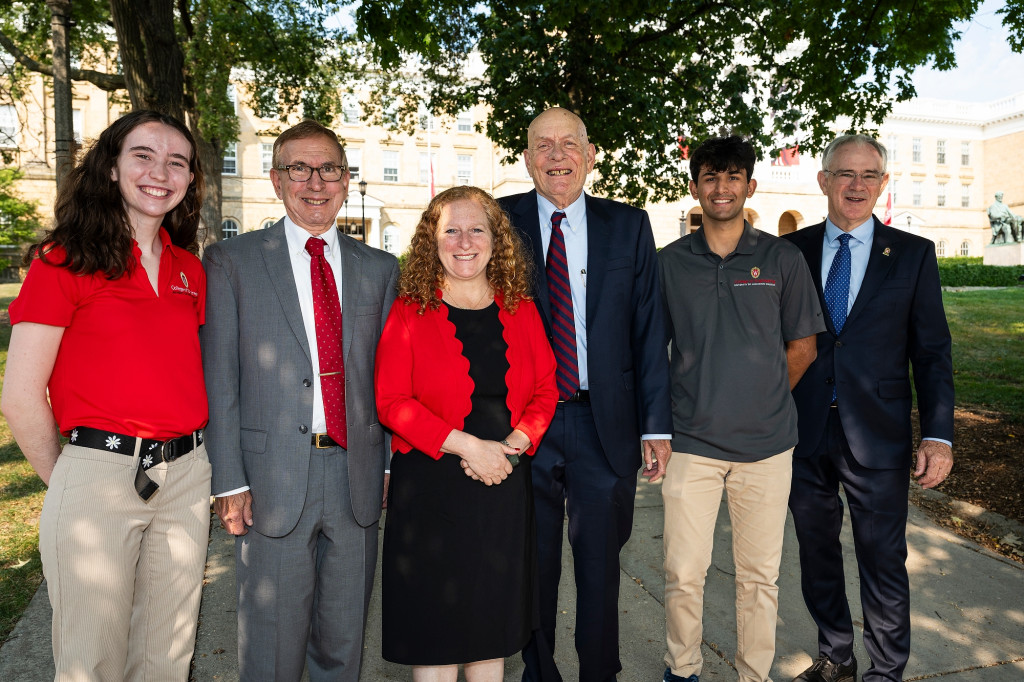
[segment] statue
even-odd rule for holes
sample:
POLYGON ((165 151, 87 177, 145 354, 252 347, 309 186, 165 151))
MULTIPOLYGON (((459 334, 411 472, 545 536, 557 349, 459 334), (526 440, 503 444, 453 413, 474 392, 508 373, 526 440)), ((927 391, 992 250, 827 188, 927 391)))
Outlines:
POLYGON ((1022 217, 1014 214, 1002 200, 1004 195, 1003 191, 997 191, 995 195, 995 202, 989 206, 987 213, 989 218, 992 234, 992 244, 1001 243, 1017 242, 1021 241, 1022 217))

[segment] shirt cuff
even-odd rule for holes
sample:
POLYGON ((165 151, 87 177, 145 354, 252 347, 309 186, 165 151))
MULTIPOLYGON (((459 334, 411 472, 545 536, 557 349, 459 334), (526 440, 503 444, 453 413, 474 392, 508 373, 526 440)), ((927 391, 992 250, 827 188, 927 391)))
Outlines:
POLYGON ((672 434, 642 434, 642 440, 672 440, 672 434))
POLYGON ((952 448, 952 442, 947 440, 938 438, 930 437, 923 437, 921 441, 935 441, 943 443, 952 448))
POLYGON ((239 488, 229 491, 216 494, 213 496, 218 498, 223 497, 229 496, 241 493, 249 490, 251 488, 248 486, 244 486, 239 488))

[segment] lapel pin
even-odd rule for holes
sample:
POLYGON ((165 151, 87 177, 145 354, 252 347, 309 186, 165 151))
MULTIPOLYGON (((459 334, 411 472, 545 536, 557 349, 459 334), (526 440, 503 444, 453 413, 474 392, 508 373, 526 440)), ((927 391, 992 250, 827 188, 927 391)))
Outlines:
POLYGON ((891 252, 891 248, 887 247, 882 251, 882 255, 885 256, 889 256, 891 252))

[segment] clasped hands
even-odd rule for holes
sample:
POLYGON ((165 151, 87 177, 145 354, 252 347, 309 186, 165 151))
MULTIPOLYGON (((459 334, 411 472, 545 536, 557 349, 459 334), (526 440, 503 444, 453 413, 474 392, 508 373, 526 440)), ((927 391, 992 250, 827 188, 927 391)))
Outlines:
POLYGON ((515 430, 504 443, 490 440, 475 439, 473 443, 461 453, 461 465, 467 476, 488 486, 500 484, 512 473, 513 467, 508 458, 511 455, 518 455, 523 454, 520 448, 505 443, 513 443, 515 430))

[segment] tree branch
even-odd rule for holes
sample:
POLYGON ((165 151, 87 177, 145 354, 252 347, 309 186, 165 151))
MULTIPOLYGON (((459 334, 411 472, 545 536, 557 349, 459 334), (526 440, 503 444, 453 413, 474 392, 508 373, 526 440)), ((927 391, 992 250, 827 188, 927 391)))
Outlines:
MULTIPOLYGON (((86 69, 76 69, 72 68, 69 73, 72 80, 89 82, 104 91, 114 91, 126 88, 126 82, 123 76, 119 74, 112 74, 86 69)), ((7 35, 0 31, 0 46, 7 52, 20 64, 31 71, 52 77, 53 73, 52 65, 40 62, 27 55, 11 41, 7 35)))

